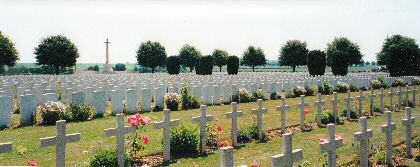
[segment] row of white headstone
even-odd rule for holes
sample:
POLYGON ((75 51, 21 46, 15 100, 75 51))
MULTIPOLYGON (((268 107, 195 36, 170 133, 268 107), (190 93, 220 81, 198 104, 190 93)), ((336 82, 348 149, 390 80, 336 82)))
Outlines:
MULTIPOLYGON (((273 167, 279 167, 283 166, 288 167, 293 167, 293 163, 303 159, 303 149, 298 149, 292 150, 292 133, 286 133, 282 135, 282 153, 271 157, 273 167)), ((366 117, 360 117, 360 131, 355 133, 354 134, 354 139, 360 142, 359 153, 359 161, 361 167, 369 167, 368 157, 369 143, 369 138, 373 137, 373 130, 368 128, 367 124, 368 122, 366 117)), ((336 138, 336 128, 334 124, 327 124, 328 134, 328 141, 319 144, 321 153, 326 152, 328 157, 328 167, 336 167, 336 149, 343 145, 343 138, 336 138)), ((386 111, 386 123, 381 126, 381 131, 385 133, 386 145, 386 162, 389 166, 393 166, 392 159, 392 131, 396 130, 396 125, 392 121, 392 116, 390 111, 386 111)), ((415 118, 411 114, 411 108, 406 106, 405 112, 405 116, 402 120, 402 125, 405 126, 406 144, 407 147, 406 152, 408 158, 412 158, 412 146, 411 141, 413 136, 412 133, 412 125, 415 121, 415 118)), ((234 167, 234 162, 233 147, 224 147, 220 149, 220 167, 234 167)))

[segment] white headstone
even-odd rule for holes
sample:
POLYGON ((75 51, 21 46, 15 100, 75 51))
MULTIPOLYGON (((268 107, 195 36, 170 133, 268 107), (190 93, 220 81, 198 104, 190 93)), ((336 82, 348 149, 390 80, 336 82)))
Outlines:
POLYGON ((174 120, 170 120, 170 110, 168 109, 164 109, 164 121, 155 123, 155 128, 157 129, 161 129, 162 127, 164 132, 163 135, 163 157, 165 161, 169 160, 171 159, 170 154, 170 127, 174 127, 179 125, 179 119, 174 120))
POLYGON ((192 120, 193 123, 197 123, 200 124, 200 153, 205 153, 206 149, 206 125, 208 121, 212 121, 213 120, 213 116, 209 115, 206 114, 206 110, 207 106, 203 105, 200 106, 201 116, 199 117, 193 117, 192 120))
POLYGON ((336 138, 335 135, 336 137, 335 129, 336 129, 334 124, 329 124, 327 125, 328 131, 328 141, 320 144, 321 153, 326 152, 327 152, 328 156, 328 167, 335 167, 336 165, 336 149, 337 147, 341 147, 343 144, 343 139, 341 138, 336 138))
POLYGON ((392 131, 396 129, 396 127, 395 123, 392 122, 392 116, 390 111, 386 111, 385 113, 386 117, 386 124, 381 126, 381 130, 386 136, 386 163, 391 166, 392 166, 392 131))
POLYGON ((257 102, 258 105, 258 109, 252 109, 252 114, 257 115, 257 122, 258 134, 258 138, 261 142, 263 139, 263 114, 267 112, 267 109, 262 107, 262 101, 263 101, 262 99, 258 99, 257 102))
POLYGON ((151 94, 151 90, 147 88, 143 88, 142 91, 142 110, 140 111, 144 112, 148 112, 151 111, 151 101, 152 99, 151 94))
POLYGON ((286 98, 284 97, 282 97, 282 106, 276 106, 276 111, 280 111, 281 113, 281 131, 284 135, 285 132, 286 122, 286 110, 290 108, 290 105, 287 105, 286 102, 286 98))
POLYGON ((369 138, 373 137, 373 130, 371 129, 367 129, 367 118, 365 117, 360 117, 360 131, 355 133, 354 134, 354 138, 355 140, 360 142, 360 149, 359 147, 360 153, 359 152, 360 161, 360 165, 363 167, 368 167, 368 149, 370 148, 369 143, 369 138))
POLYGON ((33 124, 35 119, 35 113, 37 109, 37 104, 35 95, 28 94, 26 95, 21 95, 20 112, 20 123, 23 124, 33 124))
POLYGON ((302 160, 303 158, 303 153, 302 149, 298 149, 292 150, 292 135, 291 133, 287 133, 282 135, 282 154, 272 156, 272 167, 282 167, 280 166, 289 167, 293 167, 293 163, 296 161, 302 160))
POLYGON ((11 121, 13 109, 13 104, 12 97, 10 96, 0 96, 0 128, 5 127, 10 127, 12 123, 12 119, 11 121))
POLYGON ((237 103, 235 102, 233 102, 231 103, 232 107, 232 111, 227 113, 226 116, 227 118, 231 118, 232 122, 231 132, 231 136, 232 146, 236 146, 237 144, 237 131, 238 133, 237 121, 238 117, 242 116, 243 114, 243 112, 239 111, 237 111, 237 103))
POLYGON ((412 117, 411 113, 411 109, 410 107, 406 107, 405 110, 405 116, 403 120, 402 121, 403 126, 407 127, 406 128, 406 139, 407 153, 407 157, 411 158, 412 156, 412 152, 411 150, 412 146, 411 141, 412 143, 412 135, 413 137, 412 130, 412 124, 416 123, 415 122, 415 117, 412 117))
POLYGON ((304 99, 305 95, 300 95, 300 104, 299 102, 298 107, 300 110, 300 126, 301 130, 304 130, 305 129, 304 122, 305 118, 305 114, 304 112, 305 108, 309 106, 309 104, 304 101, 304 99))
POLYGON ((95 107, 96 111, 96 115, 100 117, 104 116, 103 115, 106 111, 106 104, 108 100, 108 98, 103 90, 99 90, 97 91, 93 91, 92 95, 93 97, 92 105, 95 107))

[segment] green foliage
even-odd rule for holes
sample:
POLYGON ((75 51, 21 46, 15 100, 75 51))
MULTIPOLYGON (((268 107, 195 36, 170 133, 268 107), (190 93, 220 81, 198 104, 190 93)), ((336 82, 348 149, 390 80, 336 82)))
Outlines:
POLYGON ((379 107, 374 107, 373 112, 379 113, 383 113, 382 112, 379 107))
POLYGON ((198 150, 197 149, 199 142, 199 133, 197 129, 193 126, 190 124, 185 124, 175 128, 171 128, 170 134, 171 138, 170 142, 171 148, 171 155, 180 157, 182 156, 189 155, 193 155, 197 154, 198 150))
POLYGON ((254 97, 257 99, 261 99, 265 101, 266 100, 268 99, 266 98, 262 89, 258 89, 254 97))
POLYGON ((359 64, 361 61, 363 56, 360 52, 360 48, 357 44, 352 42, 348 39, 344 37, 338 37, 340 38, 335 38, 331 43, 327 44, 327 48, 326 52, 327 58, 327 65, 331 66, 332 72, 335 75, 341 75, 343 76, 347 74, 348 70, 348 66, 352 64, 359 64))
POLYGON ((194 68, 196 63, 196 59, 198 59, 201 55, 200 51, 199 51, 193 46, 186 44, 181 48, 179 52, 180 60, 181 65, 185 67, 189 67, 191 73, 194 68))
POLYGON ((382 85, 382 82, 378 80, 372 80, 371 83, 372 88, 375 89, 380 89, 382 85))
POLYGON ((238 74, 239 66, 239 58, 235 56, 229 56, 227 59, 227 71, 229 75, 236 75, 238 74))
MULTIPOLYGON (((322 112, 321 115, 321 123, 326 125, 330 123, 335 123, 335 119, 336 119, 333 114, 332 112, 326 111, 324 112, 322 112)), ((339 121, 338 117, 337 120, 338 121, 339 121)))
POLYGON ((305 95, 306 91, 306 89, 305 88, 301 86, 298 86, 293 89, 293 93, 295 96, 296 97, 300 97, 301 95, 305 95))
POLYGON ((213 60, 214 61, 214 65, 215 65, 219 67, 219 72, 221 72, 222 65, 223 66, 227 64, 228 53, 226 51, 218 49, 215 49, 212 54, 213 60))
POLYGON ((402 106, 403 108, 407 107, 414 108, 414 104, 413 101, 405 99, 402 101, 402 106), (408 107, 407 105, 408 103, 408 107))
POLYGON ((70 67, 76 65, 76 60, 79 56, 78 50, 75 44, 68 38, 64 36, 60 35, 50 36, 46 38, 43 38, 39 45, 35 48, 35 52, 34 52, 36 60, 38 65, 51 66, 55 68, 55 74, 59 74, 61 68, 66 67, 70 67))
POLYGON ((199 108, 199 103, 198 98, 192 95, 190 87, 186 83, 182 85, 181 92, 181 102, 182 108, 183 110, 199 108))
MULTIPOLYGON (((114 167, 118 166, 117 153, 117 151, 115 150, 109 151, 111 150, 102 150, 93 155, 93 156, 90 160, 90 167, 114 167)), ((125 167, 129 167, 130 165, 130 161, 128 157, 125 153, 124 159, 125 161, 124 165, 125 167)))
POLYGON ((44 125, 55 125, 56 121, 61 120, 70 120, 71 116, 71 114, 66 111, 66 109, 65 105, 59 102, 47 102, 46 104, 39 107, 39 111, 41 116, 41 123, 44 125))
POLYGON ((92 107, 86 104, 84 104, 81 106, 75 105, 77 104, 70 103, 67 107, 66 109, 69 114, 71 114, 71 120, 76 121, 86 121, 92 118, 94 113, 92 107))
POLYGON ((15 45, 7 36, 3 35, 1 31, 0 32, 0 68, 4 71, 3 66, 6 65, 10 67, 16 65, 16 64, 19 59, 19 54, 15 47, 15 45))
POLYGON ((245 51, 243 54, 242 60, 241 61, 241 65, 246 65, 252 67, 253 71, 254 73, 255 71, 255 66, 259 66, 264 65, 266 64, 266 60, 265 55, 262 49, 261 48, 257 48, 253 46, 249 46, 245 51))
POLYGON ((401 79, 395 79, 392 84, 392 87, 404 86, 404 81, 401 79))
POLYGON ((347 83, 341 82, 340 81, 337 85, 337 92, 340 93, 346 93, 350 88, 350 87, 347 83))
POLYGON ((333 89, 332 85, 328 84, 330 83, 325 82, 324 81, 323 86, 318 86, 318 92, 322 94, 323 95, 327 95, 332 94, 332 89, 333 89))
POLYGON ((240 103, 247 103, 252 101, 252 98, 249 92, 245 89, 240 89, 239 92, 239 97, 240 103))
POLYGON ((359 90, 359 89, 356 85, 352 84, 350 86, 350 91, 353 92, 358 92, 359 90))
POLYGON ((126 67, 125 64, 119 63, 118 62, 115 66, 114 70, 117 71, 126 71, 126 67))
POLYGON ((211 148, 217 148, 218 140, 218 134, 215 124, 206 124, 206 146, 210 147, 211 148))
POLYGON ((412 85, 420 85, 420 79, 418 78, 413 78, 412 83, 412 85))
POLYGON ((95 66, 89 66, 87 69, 87 70, 92 71, 99 71, 99 66, 97 65, 93 65, 95 66))
MULTIPOLYGON (((354 111, 351 111, 350 114, 350 118, 353 119, 357 119, 358 118, 358 114, 354 111)), ((340 117, 347 117, 347 109, 343 109, 340 113, 340 117)))
POLYGON ((163 46, 158 42, 147 41, 140 44, 140 45, 137 52, 137 63, 142 66, 147 67, 152 69, 152 73, 154 73, 156 67, 163 67, 166 65, 166 61, 167 55, 164 46, 163 46))
POLYGON ((213 66, 213 57, 210 55, 206 55, 208 56, 203 56, 198 58, 195 65, 196 70, 196 74, 201 75, 210 75, 212 74, 213 66))
POLYGON ((317 89, 316 91, 316 87, 310 87, 306 86, 305 88, 306 92, 305 91, 305 96, 315 96, 317 89))
POLYGON ((383 44, 382 49, 377 55, 378 65, 385 65, 389 71, 391 76, 420 75, 420 50, 418 45, 416 44, 415 39, 400 35, 393 35, 393 36, 386 38, 383 44))
POLYGON ((322 51, 318 50, 313 50, 309 52, 307 58, 307 65, 309 73, 311 76, 320 75, 324 75, 326 66, 326 53, 322 51))
POLYGON ((285 45, 282 46, 278 60, 279 65, 286 66, 290 66, 293 68, 293 72, 295 72, 296 65, 297 66, 301 65, 305 65, 307 64, 306 60, 307 62, 308 51, 306 42, 304 42, 297 40, 288 40, 285 45))
MULTIPOLYGON (((258 140, 258 130, 257 126, 253 125, 246 125, 248 126, 242 127, 239 129, 237 137, 238 137, 238 143, 243 143, 250 142, 252 140, 258 140)), ((265 139, 266 134, 264 132, 263 135, 265 139)))
POLYGON ((179 74, 180 70, 180 57, 178 56, 171 56, 167 58, 167 65, 166 63, 167 70, 170 75, 174 75, 179 74))
POLYGON ((272 92, 270 95, 270 99, 273 100, 281 99, 282 98, 280 94, 276 92, 272 92))

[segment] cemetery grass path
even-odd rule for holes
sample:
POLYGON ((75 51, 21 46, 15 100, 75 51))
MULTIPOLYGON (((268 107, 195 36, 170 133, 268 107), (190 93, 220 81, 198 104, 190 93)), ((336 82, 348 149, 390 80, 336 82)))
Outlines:
MULTIPOLYGON (((54 166, 55 160, 55 147, 40 148, 39 139, 43 137, 55 136, 56 131, 54 126, 30 126, 14 129, 0 130, 0 143, 5 142, 13 142, 13 152, 10 153, 0 154, 0 165, 27 165, 28 160, 34 160, 41 166, 54 166)), ((116 117, 107 117, 85 122, 75 122, 67 124, 67 134, 72 133, 81 133, 81 142, 67 144, 66 153, 66 158, 68 166, 88 166, 89 159, 97 150, 115 148, 115 137, 103 137, 104 134, 103 129, 115 127, 116 117)), ((278 136, 264 143, 259 143, 255 142, 247 143, 244 146, 234 150, 235 161, 235 165, 242 165, 245 161, 249 165, 254 160, 258 160, 262 166, 271 166, 271 156, 281 153, 281 137, 278 136)), ((319 147, 319 138, 326 138, 327 134, 326 128, 316 128, 309 132, 297 132, 293 137, 293 149, 299 148, 303 149, 304 155, 304 161, 308 161, 313 166, 319 166, 322 161, 318 160, 326 154, 320 154, 319 147)), ((359 130, 359 122, 347 122, 343 125, 337 126, 337 133, 341 133, 344 138, 345 146, 338 148, 337 154, 341 157, 338 161, 348 162, 352 156, 356 153, 356 147, 352 147, 353 139, 353 133, 359 130)), ((263 115, 263 129, 266 130, 280 128, 280 121, 281 117, 280 112, 275 111, 275 106, 281 105, 281 100, 269 100, 263 102, 263 107, 268 108, 268 113, 263 115)), ((219 152, 217 151, 204 157, 192 158, 183 158, 178 160, 179 163, 173 163, 169 166, 192 166, 196 164, 199 166, 214 166, 219 163, 219 152)), ((208 114, 213 115, 218 119, 217 123, 223 127, 223 137, 229 138, 231 122, 223 115, 231 110, 231 105, 208 106, 208 114)), ((150 144, 146 146, 145 154, 153 154, 162 152, 162 130, 156 130, 150 125, 145 128, 150 138, 150 144)), ((380 125, 385 124, 385 117, 382 115, 369 119, 368 124, 369 128, 374 130, 374 136, 371 140, 372 145, 385 144, 384 134, 380 132, 380 125)), ((299 102, 299 98, 289 98, 286 103, 292 106, 286 113, 286 126, 299 125, 299 109, 296 107, 299 102)), ((243 117, 238 118, 238 128, 253 124, 251 109, 256 108, 257 103, 244 103, 238 105, 238 110, 245 112, 243 117)), ((398 128, 394 132, 394 144, 404 140, 404 128, 401 124, 401 120, 404 114, 403 112, 394 112, 393 119, 398 128)), ((199 116, 199 109, 184 111, 175 111, 171 112, 171 119, 180 119, 182 123, 191 122, 192 116, 199 116)), ((316 110, 314 103, 316 96, 305 97, 305 102, 309 102, 309 107, 311 114, 306 116, 305 121, 314 121, 316 110)), ((163 112, 150 112, 143 115, 151 117, 153 121, 163 121, 163 112)), ((326 103, 323 110, 332 110, 332 106, 329 101, 333 96, 322 96, 326 103)), ((344 102, 345 92, 339 95, 340 102, 338 106, 340 110, 345 108, 346 103, 344 102)), ((420 135, 420 121, 417 121, 413 126, 413 135, 420 135)), ((365 111, 368 111, 370 98, 366 98, 363 104, 365 111)), ((414 116, 418 119, 420 114, 420 107, 412 110, 414 116)), ((13 115, 13 123, 17 124, 19 119, 17 115, 13 115)), ((377 96, 375 100, 376 106, 379 106, 379 97, 377 96)), ((420 165, 419 163, 410 161, 409 164, 420 165)), ((385 100, 385 105, 389 104, 388 96, 385 100)), ((354 98, 359 92, 351 94, 354 98)), ((394 103, 398 102, 394 96, 394 103)))

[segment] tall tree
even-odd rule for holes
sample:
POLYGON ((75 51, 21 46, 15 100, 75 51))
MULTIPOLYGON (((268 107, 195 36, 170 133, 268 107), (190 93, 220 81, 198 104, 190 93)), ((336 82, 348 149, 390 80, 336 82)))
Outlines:
POLYGON ((318 50, 313 50, 309 52, 307 58, 307 65, 309 73, 311 76, 320 75, 324 75, 326 66, 326 56, 325 52, 318 50))
POLYGON ((152 69, 152 73, 154 73, 156 67, 163 67, 166 65, 166 61, 167 55, 164 46, 163 46, 158 42, 147 41, 142 43, 141 43, 138 49, 137 54, 137 63, 142 66, 147 67, 152 69))
POLYGON ((70 39, 65 36, 61 35, 54 35, 56 36, 51 36, 42 39, 39 45, 35 48, 35 52, 37 63, 38 65, 51 66, 55 68, 55 74, 59 74, 60 68, 69 67, 76 65, 76 62, 79 55, 77 47, 70 39))
POLYGON ((196 74, 201 75, 210 75, 212 74, 213 66, 213 57, 210 55, 206 55, 208 56, 200 56, 196 61, 196 74))
POLYGON ((167 59, 167 70, 170 75, 179 74, 180 70, 180 60, 179 56, 169 56, 167 59))
POLYGON ((306 59, 307 61, 307 57, 308 51, 306 42, 304 42, 297 40, 288 40, 285 45, 281 48, 280 53, 278 60, 279 65, 286 66, 290 66, 293 68, 293 72, 295 72, 296 65, 297 66, 301 65, 305 65, 307 64, 306 59))
POLYGON ((238 74, 239 64, 239 58, 236 56, 229 56, 227 60, 227 71, 229 75, 236 75, 238 74))
POLYGON ((378 65, 385 65, 389 71, 391 76, 415 75, 420 75, 420 50, 414 39, 400 35, 394 35, 385 39, 383 44, 382 49, 377 55, 378 65))
POLYGON ((199 50, 198 50, 193 46, 186 44, 180 49, 179 54, 181 65, 185 67, 189 67, 191 73, 193 69, 194 69, 196 61, 197 58, 201 56, 201 54, 199 50))
POLYGON ((361 63, 363 55, 361 54, 359 46, 355 43, 352 42, 348 39, 344 37, 337 37, 339 38, 335 38, 332 42, 327 44, 326 55, 327 53, 327 65, 331 66, 333 74, 336 75, 346 75, 348 71, 348 66, 352 64, 357 64, 361 63))
POLYGON ((214 61, 214 65, 215 65, 219 67, 219 72, 221 72, 222 65, 223 66, 227 64, 228 53, 226 51, 218 49, 215 49, 212 54, 213 59, 214 61))
POLYGON ((15 47, 14 43, 6 36, 3 35, 1 31, 0 32, 0 73, 4 71, 4 66, 6 65, 10 67, 16 65, 16 64, 19 59, 19 54, 15 47))
POLYGON ((262 49, 258 47, 259 48, 257 48, 253 46, 249 46, 245 51, 243 54, 243 57, 241 61, 241 65, 246 65, 252 67, 253 72, 255 72, 255 66, 265 65, 266 63, 265 55, 262 49))

